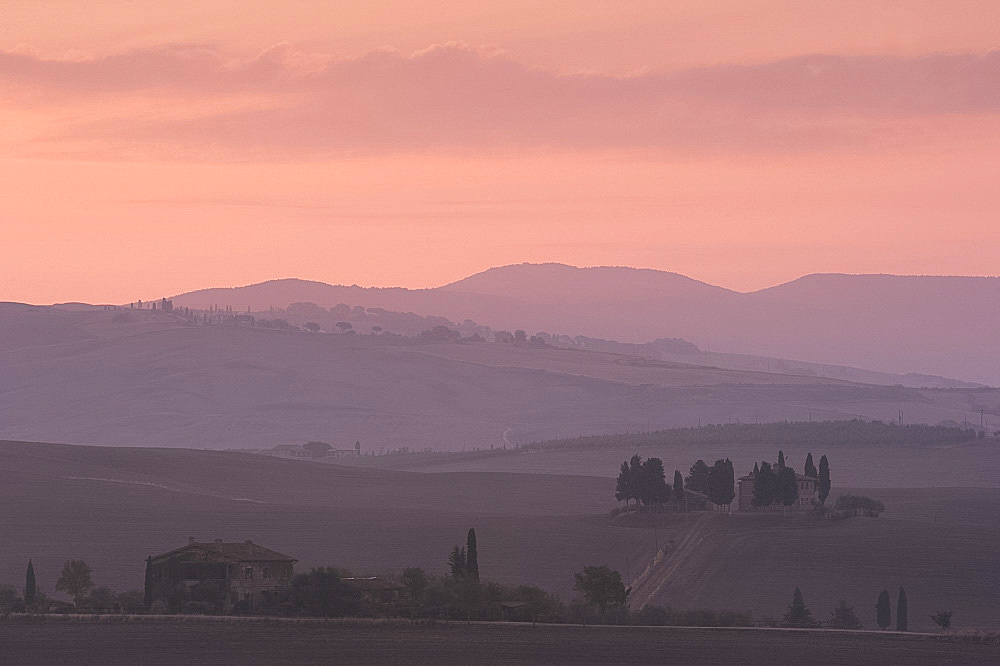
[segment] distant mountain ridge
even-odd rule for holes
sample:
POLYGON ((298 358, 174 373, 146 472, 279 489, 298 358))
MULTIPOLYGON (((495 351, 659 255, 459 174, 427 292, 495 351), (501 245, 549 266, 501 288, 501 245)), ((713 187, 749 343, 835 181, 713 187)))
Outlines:
POLYGON ((810 362, 857 366, 885 372, 944 375, 992 385, 1000 385, 1000 278, 990 277, 812 274, 763 290, 741 293, 665 271, 616 267, 579 268, 562 264, 521 264, 494 268, 436 288, 418 289, 344 286, 294 279, 275 280, 243 287, 200 290, 174 296, 175 304, 192 307, 222 305, 259 310, 306 300, 327 307, 340 303, 446 317, 458 321, 468 318, 491 327, 581 335, 639 343, 662 337, 681 337, 711 351, 796 358, 810 362))

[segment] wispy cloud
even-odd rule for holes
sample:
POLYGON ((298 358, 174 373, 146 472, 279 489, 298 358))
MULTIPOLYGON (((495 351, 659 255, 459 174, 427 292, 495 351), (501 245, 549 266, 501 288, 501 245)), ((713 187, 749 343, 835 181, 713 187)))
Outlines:
POLYGON ((83 156, 96 158, 307 159, 392 152, 482 152, 639 150, 667 154, 812 151, 878 142, 880 130, 898 122, 937 116, 974 115, 994 120, 1000 117, 1000 52, 924 56, 919 58, 807 56, 759 65, 730 65, 624 77, 595 74, 559 74, 518 62, 498 52, 456 44, 439 45, 408 55, 384 49, 351 59, 334 59, 281 44, 250 59, 232 60, 210 45, 173 45, 84 60, 54 60, 22 53, 0 53, 0 82, 7 91, 0 101, 0 114, 33 118, 29 128, 0 144, 0 150, 13 155, 83 156))

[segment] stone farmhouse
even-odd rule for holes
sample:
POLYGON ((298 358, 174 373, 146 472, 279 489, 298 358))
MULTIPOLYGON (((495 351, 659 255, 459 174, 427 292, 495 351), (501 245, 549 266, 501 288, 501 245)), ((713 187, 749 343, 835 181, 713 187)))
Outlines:
MULTIPOLYGON (((795 474, 798 487, 798 503, 787 508, 792 509, 810 509, 814 501, 818 501, 818 479, 797 473, 795 474)), ((755 474, 751 473, 738 479, 738 486, 736 495, 738 511, 749 511, 757 508, 752 505, 755 474)))
POLYGON ((186 606, 200 611, 231 612, 235 606, 247 612, 274 605, 280 596, 290 589, 296 559, 247 541, 232 543, 218 539, 213 542, 197 542, 192 536, 186 546, 147 559, 146 581, 148 602, 163 601, 171 611, 184 611, 186 606))

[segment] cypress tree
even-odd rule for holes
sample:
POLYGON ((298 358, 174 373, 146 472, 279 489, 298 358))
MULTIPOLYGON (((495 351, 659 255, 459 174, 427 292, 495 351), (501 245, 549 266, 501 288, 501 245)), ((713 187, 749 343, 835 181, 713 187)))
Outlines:
POLYGON ((818 475, 818 489, 820 502, 824 503, 830 492, 831 487, 829 463, 826 456, 824 454, 820 460, 818 475))
POLYGON ((818 473, 814 463, 813 458, 811 452, 809 452, 806 459, 804 467, 804 475, 814 478, 818 478, 818 473))
POLYGON ((152 588, 151 556, 148 556, 146 562, 144 581, 144 607, 148 610, 151 606, 153 601, 152 596, 153 591, 152 588))
POLYGON ((727 486, 728 499, 727 504, 731 503, 736 496, 735 489, 736 491, 736 485, 734 465, 731 460, 727 458, 725 461, 727 472, 728 488, 727 486))
POLYGON ((476 534, 474 528, 470 528, 468 532, 466 552, 466 571, 469 576, 478 581, 479 577, 478 556, 476 534))
POLYGON ((679 504, 684 498, 683 478, 679 470, 675 470, 673 485, 674 495, 679 504))
POLYGON ((891 624, 891 613, 890 598, 887 590, 883 589, 878 598, 876 606, 877 623, 881 629, 886 630, 891 624))
POLYGON ((785 467, 785 458, 782 450, 779 450, 777 466, 779 470, 785 467))
POLYGON ((24 591, 24 602, 26 607, 31 608, 35 603, 37 595, 36 580, 32 561, 30 558, 26 571, 24 591))
POLYGON ((900 586, 897 600, 896 623, 896 627, 897 631, 908 632, 908 617, 907 600, 905 590, 900 586))
POLYGON ((798 501, 798 486, 794 470, 790 467, 786 466, 779 468, 776 480, 776 488, 775 497, 780 503, 786 507, 791 506, 798 501))
POLYGON ((774 501, 775 497, 777 480, 770 463, 763 461, 755 475, 753 483, 753 488, 752 505, 756 507, 765 507, 771 505, 774 501))
POLYGON ((623 462, 621 466, 619 474, 616 481, 615 499, 619 501, 625 500, 627 509, 630 496, 628 488, 629 478, 629 468, 627 462, 623 462))
POLYGON ((814 621, 809 610, 805 605, 800 589, 796 587, 793 595, 793 599, 787 610, 783 619, 785 626, 798 627, 810 627, 814 626, 814 621))

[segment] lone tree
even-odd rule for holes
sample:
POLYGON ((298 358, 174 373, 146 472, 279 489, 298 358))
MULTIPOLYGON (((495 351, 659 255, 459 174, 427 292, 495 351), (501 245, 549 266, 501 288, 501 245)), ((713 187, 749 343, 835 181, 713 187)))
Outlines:
POLYGON ((811 627, 816 625, 809 609, 805 606, 801 590, 796 586, 793 596, 793 600, 789 605, 783 619, 784 626, 791 627, 811 627))
POLYGON ((340 321, 334 325, 341 330, 341 333, 345 333, 349 330, 353 330, 353 325, 349 322, 340 321))
POLYGON ((829 626, 838 629, 862 629, 862 624, 855 614, 853 607, 848 606, 846 600, 841 600, 838 606, 833 609, 829 626))
POLYGON ((478 555, 476 534, 474 528, 470 528, 467 536, 466 559, 466 571, 469 576, 478 582, 479 579, 478 555))
POLYGON ((304 326, 306 329, 312 332, 318 332, 321 330, 321 326, 315 322, 307 322, 304 326))
POLYGON ((31 608, 36 602, 37 593, 36 580, 32 561, 30 558, 25 575, 24 598, 24 603, 27 608, 31 608))
POLYGON ((818 477, 818 472, 813 461, 812 453, 808 452, 806 460, 804 466, 804 475, 809 477, 816 478, 818 477))
POLYGON ((685 483, 688 490, 704 494, 707 493, 710 469, 704 461, 699 459, 691 467, 685 483))
POLYGON ((783 450, 779 450, 778 456, 777 467, 780 470, 785 467, 785 458, 783 452, 783 450))
POLYGON ((942 630, 948 630, 951 625, 952 611, 940 610, 930 617, 942 630))
POLYGON ((899 631, 904 632, 908 631, 908 619, 907 600, 904 588, 900 586, 897 600, 896 621, 896 630, 899 631))
POLYGON ((887 590, 883 589, 878 598, 876 606, 876 613, 877 623, 881 629, 886 630, 891 624, 891 613, 890 598, 887 590))
POLYGON ((673 494, 679 505, 684 499, 684 485, 683 478, 679 470, 675 470, 673 485, 673 494))
POLYGON ((70 595, 74 598, 74 602, 78 605, 86 595, 94 586, 91 567, 81 560, 69 560, 65 564, 55 586, 56 590, 70 595))
POLYGON ((818 474, 818 489, 820 502, 824 503, 830 492, 831 486, 829 464, 826 455, 823 455, 820 460, 818 474))
POLYGON ((619 572, 611 570, 608 566, 585 566, 583 571, 575 574, 574 590, 581 592, 585 600, 589 604, 597 606, 603 614, 608 607, 624 607, 627 599, 627 593, 619 572))

